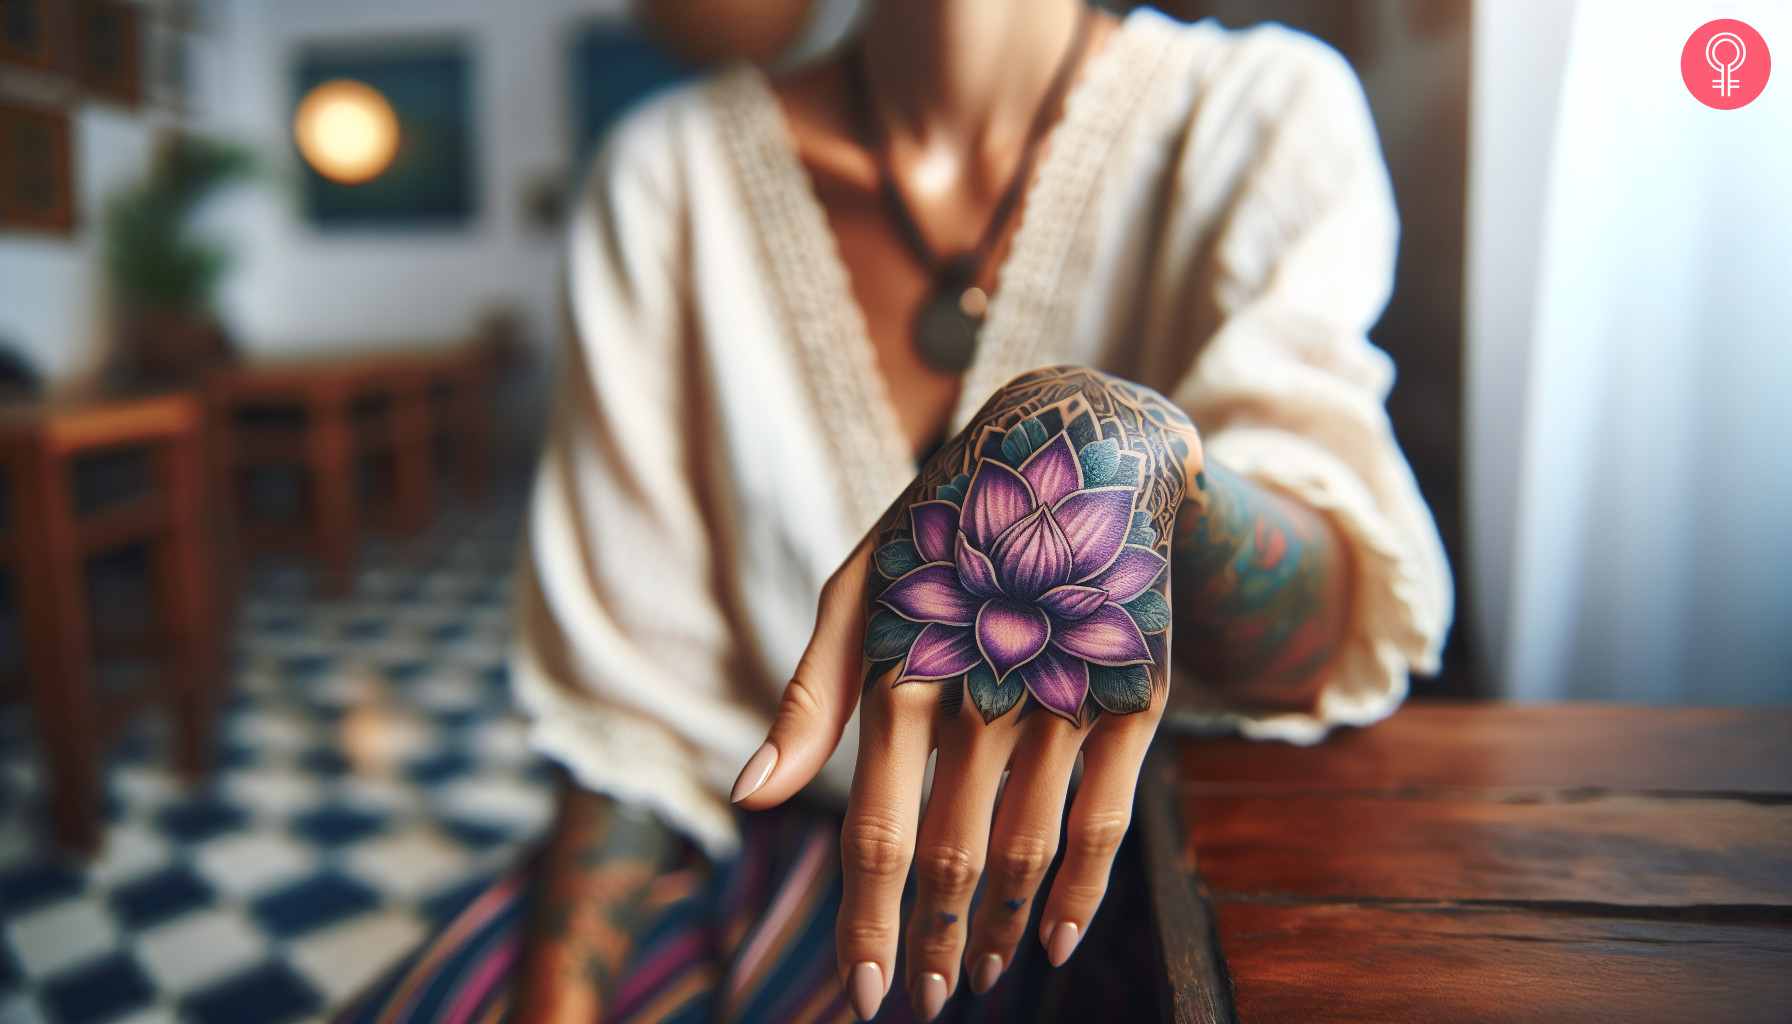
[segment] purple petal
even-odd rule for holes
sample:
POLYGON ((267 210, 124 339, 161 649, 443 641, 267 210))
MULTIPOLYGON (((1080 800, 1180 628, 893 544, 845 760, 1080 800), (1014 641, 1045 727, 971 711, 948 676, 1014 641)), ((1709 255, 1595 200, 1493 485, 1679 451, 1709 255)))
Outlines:
POLYGON ((1111 666, 1148 662, 1152 660, 1143 635, 1130 615, 1116 604, 1108 604, 1080 621, 1058 623, 1053 631, 1052 643, 1071 654, 1088 661, 1111 666))
POLYGON ((1033 511, 1037 505, 1030 487, 1018 473, 1004 464, 986 459, 979 466, 969 486, 959 526, 974 547, 987 553, 997 537, 1014 523, 1033 511))
POLYGON ((965 673, 982 659, 972 629, 931 623, 925 627, 912 646, 899 682, 910 679, 928 680, 948 678, 965 673))
POLYGON ((956 564, 961 585, 972 594, 984 598, 996 597, 1001 593, 994 568, 987 556, 971 547, 962 532, 956 534, 956 564))
POLYGON ((1137 494, 1132 487, 1094 488, 1072 494, 1058 502, 1053 513, 1075 553, 1071 579, 1081 583, 1105 569, 1114 559, 1129 532, 1137 494))
POLYGON ((1108 601, 1108 594, 1099 588, 1070 585, 1054 588, 1039 599, 1040 606, 1056 617, 1069 621, 1076 621, 1087 617, 1108 601))
POLYGON ((1167 560, 1151 549, 1135 545, 1125 545, 1112 564, 1089 583, 1106 591, 1112 603, 1122 604, 1133 600, 1154 584, 1167 564, 1167 560))
POLYGON ((1050 626, 1045 614, 1039 608, 1006 599, 995 599, 986 603, 978 615, 975 631, 978 645, 1001 681, 1015 668, 1032 659, 1044 649, 1050 637, 1050 626))
POLYGON ((934 500, 911 505, 909 509, 915 545, 926 562, 950 561, 952 557, 952 545, 961 509, 948 501, 934 500))
POLYGON ((1079 712, 1088 689, 1088 668, 1084 662, 1068 655, 1053 646, 1048 646, 1042 653, 1021 667, 1021 676, 1028 689, 1038 701, 1052 711, 1074 722, 1078 721, 1079 712))
POLYGON ((1030 484, 1040 504, 1054 505, 1062 498, 1082 488, 1082 477, 1080 464, 1066 434, 1060 432, 1031 455, 1020 467, 1020 473, 1030 484))
POLYGON ((953 564, 941 562, 921 566, 892 583, 879 600, 902 616, 914 621, 945 623, 960 626, 971 626, 980 603, 959 585, 957 572, 953 564))
POLYGON ((1003 533, 991 547, 990 554, 1002 591, 1010 597, 1027 602, 1033 602, 1046 591, 1067 582, 1072 564, 1071 547, 1047 508, 1041 507, 1003 533))

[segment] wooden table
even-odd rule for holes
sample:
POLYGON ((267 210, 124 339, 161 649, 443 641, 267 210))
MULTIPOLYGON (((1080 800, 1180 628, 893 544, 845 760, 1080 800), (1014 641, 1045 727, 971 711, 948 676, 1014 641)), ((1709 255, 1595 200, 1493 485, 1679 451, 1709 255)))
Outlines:
POLYGON ((1371 729, 1344 729, 1313 749, 1238 740, 1181 740, 1160 745, 1140 809, 1160 944, 1168 967, 1167 1015, 1178 1022, 1461 1021, 1792 1022, 1792 713, 1587 706, 1432 705, 1413 705, 1371 729))
POLYGON ((230 498, 236 543, 250 549, 301 547, 315 555, 328 589, 339 593, 348 587, 363 523, 376 523, 406 534, 425 526, 432 513, 438 448, 445 442, 456 451, 461 488, 470 495, 482 491, 489 473, 488 422, 485 395, 490 359, 480 348, 464 347, 328 355, 251 362, 215 373, 208 386, 217 425, 215 442, 221 491, 230 498), (270 525, 254 521, 244 506, 246 472, 266 465, 300 468, 307 482, 307 513, 302 523, 270 525), (389 467, 389 485, 369 503, 357 492, 361 469, 371 461, 389 467))

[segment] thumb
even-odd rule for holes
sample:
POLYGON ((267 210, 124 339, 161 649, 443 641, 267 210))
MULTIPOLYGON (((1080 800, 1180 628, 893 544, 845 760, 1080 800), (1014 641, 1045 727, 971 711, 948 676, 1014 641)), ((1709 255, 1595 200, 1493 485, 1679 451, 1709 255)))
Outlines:
POLYGON ((819 603, 815 630, 794 674, 785 689, 766 743, 750 758, 733 787, 731 801, 753 811, 774 806, 789 798, 814 778, 837 746, 858 699, 865 616, 863 603, 870 557, 870 545, 867 537, 824 586, 819 603))

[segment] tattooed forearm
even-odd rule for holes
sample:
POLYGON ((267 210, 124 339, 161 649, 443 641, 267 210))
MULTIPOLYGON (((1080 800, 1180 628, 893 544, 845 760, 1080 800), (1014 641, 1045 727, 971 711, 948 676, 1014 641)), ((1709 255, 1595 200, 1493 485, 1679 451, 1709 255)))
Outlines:
POLYGON ((652 815, 566 783, 560 823, 547 850, 535 900, 531 947, 519 976, 522 989, 518 994, 519 1021, 598 1020, 614 989, 614 981, 624 967, 638 911, 672 846, 670 834, 652 815))
POLYGON ((962 433, 944 445, 874 531, 875 567, 868 596, 867 684, 931 682, 942 686, 942 708, 953 712, 967 698, 987 723, 1002 717, 1026 701, 1074 721, 1147 710, 1167 684, 1169 605, 1165 579, 1173 521, 1182 498, 1195 432, 1181 411, 1156 393, 1091 370, 1056 367, 1019 376, 991 399, 962 433))
POLYGON ((1309 710, 1344 634, 1348 610, 1351 566, 1332 520, 1296 500, 1209 464, 1184 501, 1171 554, 1178 662, 1206 685, 1223 687, 1249 706, 1270 709, 1309 710))

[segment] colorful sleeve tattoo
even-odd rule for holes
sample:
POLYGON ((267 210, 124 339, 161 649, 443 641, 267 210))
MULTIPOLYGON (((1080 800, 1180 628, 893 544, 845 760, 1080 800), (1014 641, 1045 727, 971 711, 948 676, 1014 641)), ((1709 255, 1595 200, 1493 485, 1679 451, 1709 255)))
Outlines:
POLYGON ((1326 669, 1342 639, 1349 609, 1350 566, 1347 552, 1330 518, 1298 501, 1209 463, 1184 502, 1171 552, 1176 618, 1176 660, 1205 685, 1220 688, 1248 708, 1263 710, 1310 710, 1326 669))
POLYGON ((558 1009, 554 1016, 599 1021, 628 955, 638 912, 672 847, 670 833, 649 813, 566 784, 560 824, 546 852, 534 907, 529 950, 517 995, 521 1020, 540 1015, 531 1008, 553 1005, 558 1009))

